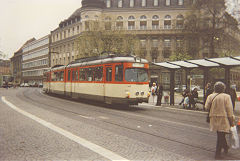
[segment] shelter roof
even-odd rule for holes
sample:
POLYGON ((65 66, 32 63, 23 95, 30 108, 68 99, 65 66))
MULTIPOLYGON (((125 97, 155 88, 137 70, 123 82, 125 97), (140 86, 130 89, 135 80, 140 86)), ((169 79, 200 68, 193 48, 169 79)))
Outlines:
POLYGON ((163 62, 161 63, 152 63, 155 65, 159 66, 170 69, 179 69, 182 68, 176 65, 172 64, 171 64, 167 62, 163 62))
POLYGON ((240 60, 237 60, 230 57, 225 57, 221 58, 215 58, 207 59, 213 62, 215 62, 221 65, 228 66, 240 66, 240 60))
POLYGON ((193 68, 204 67, 209 68, 222 66, 227 67, 240 66, 240 56, 235 56, 237 57, 223 57, 219 58, 201 59, 192 60, 182 61, 171 61, 173 62, 166 61, 168 62, 153 63, 154 65, 163 67, 168 69, 172 69, 189 68, 193 68))
POLYGON ((169 63, 180 66, 180 67, 187 68, 195 68, 200 67, 198 65, 191 63, 190 63, 186 61, 176 61, 172 62, 169 62, 169 63))

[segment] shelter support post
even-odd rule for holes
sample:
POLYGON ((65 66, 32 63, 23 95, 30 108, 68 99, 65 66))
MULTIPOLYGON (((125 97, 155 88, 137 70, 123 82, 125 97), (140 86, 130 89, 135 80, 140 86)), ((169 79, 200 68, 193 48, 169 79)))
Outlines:
POLYGON ((190 88, 188 82, 188 75, 190 75, 190 69, 187 69, 186 67, 185 72, 186 73, 185 78, 186 88, 187 90, 189 86, 189 90, 190 88))
POLYGON ((230 69, 232 68, 228 67, 223 68, 225 69, 225 77, 226 89, 226 93, 229 93, 230 87, 230 69))
MULTIPOLYGON (((209 74, 208 70, 210 69, 206 68, 203 68, 204 77, 203 82, 203 101, 205 102, 203 102, 205 106, 206 99, 207 99, 206 96, 206 87, 205 89, 207 82, 208 84, 208 72, 209 74)), ((203 108, 205 111, 205 107, 204 105, 203 108)))
POLYGON ((174 93, 175 79, 175 71, 174 70, 170 70, 170 105, 174 105, 174 93))

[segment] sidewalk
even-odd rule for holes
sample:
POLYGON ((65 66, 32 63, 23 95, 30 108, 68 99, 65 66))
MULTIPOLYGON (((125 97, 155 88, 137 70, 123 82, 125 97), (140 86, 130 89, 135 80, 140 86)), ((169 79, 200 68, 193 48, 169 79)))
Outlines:
MULTIPOLYGON (((168 107, 181 109, 185 109, 183 108, 183 106, 178 104, 181 102, 182 98, 183 97, 179 94, 175 94, 175 101, 174 106, 170 106, 169 103, 164 102, 164 96, 162 99, 162 105, 160 106, 156 106, 157 96, 155 96, 154 101, 153 103, 153 97, 151 96, 150 95, 148 103, 143 103, 139 105, 141 106, 145 106, 146 108, 146 106, 151 108, 168 107)), ((237 100, 235 104, 235 108, 234 112, 235 116, 239 117, 240 119, 240 102, 238 101, 237 100)), ((203 108, 204 110, 203 104, 197 103, 196 106, 195 111, 204 111, 203 108)), ((186 109, 184 110, 194 110, 192 109, 186 109)))

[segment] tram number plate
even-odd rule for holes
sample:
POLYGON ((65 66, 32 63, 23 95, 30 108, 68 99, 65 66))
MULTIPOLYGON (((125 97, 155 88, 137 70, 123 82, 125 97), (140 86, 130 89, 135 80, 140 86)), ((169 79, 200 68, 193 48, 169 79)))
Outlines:
POLYGON ((133 67, 144 67, 144 64, 138 63, 133 63, 133 67))

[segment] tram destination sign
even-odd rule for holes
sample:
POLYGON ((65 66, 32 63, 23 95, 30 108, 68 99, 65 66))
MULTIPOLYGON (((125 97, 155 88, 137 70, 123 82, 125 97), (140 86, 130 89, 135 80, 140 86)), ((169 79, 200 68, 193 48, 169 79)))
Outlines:
POLYGON ((133 63, 133 65, 131 66, 136 67, 144 67, 144 64, 140 63, 133 63))

